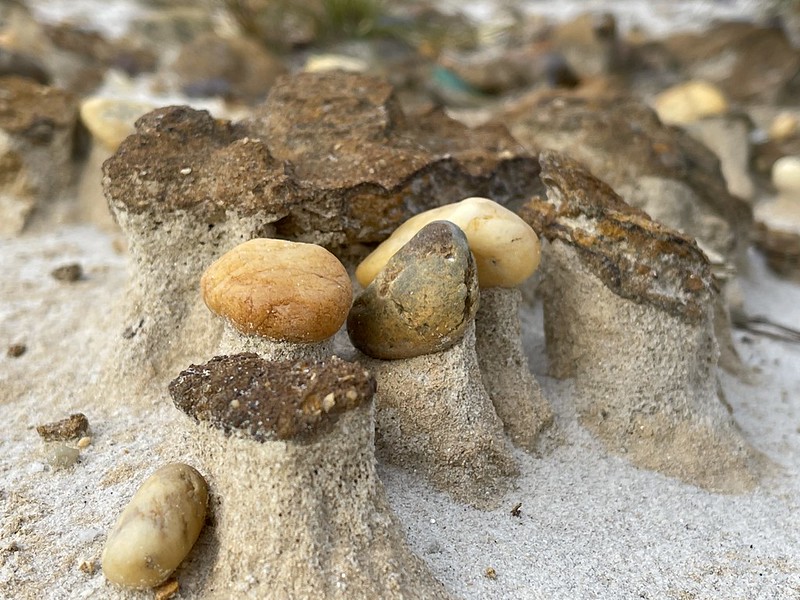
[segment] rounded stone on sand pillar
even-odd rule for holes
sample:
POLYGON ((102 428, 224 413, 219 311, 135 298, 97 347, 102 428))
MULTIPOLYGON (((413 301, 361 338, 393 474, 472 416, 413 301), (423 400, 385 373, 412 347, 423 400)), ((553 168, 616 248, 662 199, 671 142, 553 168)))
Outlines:
POLYGON ((474 321, 479 295, 476 266, 465 235, 459 227, 449 221, 435 221, 425 226, 389 260, 367 288, 356 298, 348 319, 348 332, 355 347, 365 354, 359 358, 377 378, 376 419, 378 452, 381 459, 421 473, 436 487, 445 490, 457 499, 480 507, 492 507, 508 488, 517 467, 493 405, 483 385, 475 349, 474 321))
POLYGON ((355 277, 366 287, 393 256, 423 227, 435 220, 446 220, 463 229, 476 262, 481 294, 480 308, 475 319, 476 335, 476 350, 483 383, 507 432, 515 444, 527 450, 535 450, 540 433, 553 422, 552 410, 531 372, 522 346, 519 318, 520 293, 514 288, 530 277, 540 263, 540 246, 538 237, 531 227, 512 211, 487 198, 473 197, 420 213, 401 225, 358 266, 355 277))
POLYGON ((247 241, 231 249, 207 268, 200 281, 201 294, 208 308, 226 321, 226 326, 218 349, 220 353, 254 352, 269 360, 283 360, 301 358, 322 359, 333 354, 333 336, 345 322, 352 302, 352 285, 346 269, 334 255, 319 245, 281 240, 260 238, 247 241))
POLYGON ((209 480, 218 546, 205 583, 209 598, 251 597, 268 598, 397 599, 445 599, 451 596, 407 546, 401 528, 391 510, 375 468, 372 399, 376 382, 362 366, 333 357, 324 361, 266 361, 251 353, 217 357, 205 364, 191 366, 169 385, 175 405, 185 414, 178 423, 179 432, 198 455, 209 480))

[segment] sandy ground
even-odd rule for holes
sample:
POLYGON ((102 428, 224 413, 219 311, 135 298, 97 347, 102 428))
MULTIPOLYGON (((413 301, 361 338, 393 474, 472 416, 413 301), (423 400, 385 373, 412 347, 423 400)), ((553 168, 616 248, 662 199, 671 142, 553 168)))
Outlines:
MULTIPOLYGON (((743 358, 751 368, 750 384, 724 374, 721 382, 738 421, 751 443, 775 463, 755 492, 739 496, 716 495, 629 465, 623 458, 609 455, 576 421, 569 382, 547 379, 540 311, 533 308, 523 314, 527 348, 534 369, 555 408, 563 442, 537 458, 518 452, 524 474, 496 511, 484 512, 465 507, 434 491, 412 473, 381 468, 390 500, 405 527, 411 545, 452 592, 467 599, 606 598, 747 599, 800 598, 800 346, 738 331, 736 341, 743 358), (520 515, 512 516, 511 509, 520 502, 520 515), (485 576, 491 566, 497 578, 485 576)), ((110 344, 105 324, 127 281, 126 258, 115 251, 112 237, 91 227, 70 225, 41 229, 0 243, 0 517, 0 598, 149 598, 152 593, 123 593, 106 583, 98 567, 105 536, 123 506, 146 476, 171 457, 168 423, 177 415, 164 393, 146 413, 91 395, 92 384, 110 344), (65 417, 76 410, 87 414, 93 439, 74 467, 58 470, 50 467, 35 425, 65 417), (86 272, 83 280, 67 284, 49 276, 53 268, 78 261, 86 272), (19 358, 6 357, 5 347, 24 342, 29 350, 19 358)), ((747 311, 790 326, 800 324, 800 286, 779 281, 766 272, 759 256, 752 254, 750 271, 742 279, 747 311)), ((191 558, 178 573, 185 597, 195 597, 191 558)))

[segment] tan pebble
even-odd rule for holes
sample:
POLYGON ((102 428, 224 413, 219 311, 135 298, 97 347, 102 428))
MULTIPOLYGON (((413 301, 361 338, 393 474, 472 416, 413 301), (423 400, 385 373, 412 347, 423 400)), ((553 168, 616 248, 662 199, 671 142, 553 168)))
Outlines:
POLYGON ((352 285, 346 270, 339 260, 327 250, 317 245, 273 239, 254 239, 237 246, 222 256, 207 269, 201 279, 201 289, 204 301, 210 310, 226 319, 239 331, 248 335, 258 335, 277 340, 299 343, 323 341, 335 334, 345 321, 352 302, 352 285))
POLYGON ((175 579, 170 579, 154 590, 154 600, 168 600, 174 596, 179 591, 179 582, 175 579))
POLYGON ((91 443, 92 442, 92 438, 88 436, 84 436, 78 440, 77 444, 76 444, 79 449, 84 449, 88 447, 91 443))
POLYGON ((768 134, 771 139, 776 140, 783 140, 797 135, 800 124, 796 116, 787 112, 781 112, 775 117, 770 125, 768 134))
POLYGON ((538 238, 532 228, 515 213, 488 198, 472 197, 458 202, 423 212, 409 219, 400 226, 359 265, 356 271, 356 278, 363 287, 367 286, 383 268, 392 256, 418 233, 425 226, 436 220, 445 220, 453 223, 463 230, 476 261, 479 285, 483 287, 514 287, 529 277, 538 267, 540 259, 540 246, 538 238))
POLYGON ((497 578, 497 574, 495 569, 492 567, 487 567, 485 570, 485 577, 494 580, 497 578))
POLYGON ((164 582, 185 558, 194 544, 204 524, 208 497, 207 485, 202 476, 192 467, 184 464, 174 463, 158 469, 139 488, 118 519, 107 539, 102 558, 102 566, 105 577, 111 582, 127 587, 139 589, 151 588, 164 582))
POLYGON ((726 113, 729 108, 728 103, 723 93, 715 86, 705 81, 699 80, 693 80, 669 88, 658 95, 654 101, 654 107, 661 121, 667 124, 687 124, 702 118, 726 113))
POLYGON ((83 101, 80 108, 80 115, 83 123, 97 141, 109 152, 115 152, 123 140, 134 132, 134 124, 138 118, 156 108, 153 104, 129 100, 95 97, 83 101))

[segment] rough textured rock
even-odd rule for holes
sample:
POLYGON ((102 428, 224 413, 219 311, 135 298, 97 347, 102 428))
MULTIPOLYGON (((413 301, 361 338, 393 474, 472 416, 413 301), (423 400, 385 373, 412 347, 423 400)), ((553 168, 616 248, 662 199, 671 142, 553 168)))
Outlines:
POLYGON ((708 489, 738 493, 752 488, 758 480, 758 457, 739 432, 718 390, 716 375, 718 348, 713 329, 715 286, 707 258, 692 240, 652 221, 642 212, 629 206, 609 188, 570 159, 549 151, 539 157, 548 199, 535 198, 523 207, 522 214, 540 235, 550 241, 543 252, 545 328, 551 372, 558 377, 575 377, 576 404, 582 423, 597 434, 610 450, 621 453, 639 466, 660 471, 708 489))
POLYGON ((369 286, 356 298, 347 320, 348 334, 355 347, 371 357, 387 360, 406 358, 443 351, 460 340, 477 312, 479 298, 477 269, 465 235, 458 226, 446 221, 436 221, 425 226, 389 260, 369 286))
POLYGON ((210 422, 182 416, 175 422, 179 451, 196 453, 214 493, 212 501, 214 545, 205 545, 197 559, 205 570, 204 597, 218 599, 237 597, 280 598, 366 598, 447 600, 450 596, 421 560, 407 548, 402 527, 393 514, 375 468, 373 404, 374 381, 360 366, 336 359, 327 362, 272 365, 249 354, 216 359, 176 380, 172 390, 177 403, 183 396, 198 408, 203 407, 210 422), (237 383, 236 390, 229 383, 229 376, 237 383), (197 387, 185 389, 192 379, 197 387))
POLYGON ((0 100, 0 235, 8 235, 20 232, 35 209, 69 186, 73 176, 70 162, 73 148, 73 138, 78 112, 76 101, 68 92, 40 85, 31 80, 18 77, 0 77, 0 87, 4 91, 0 100))
POLYGON ((375 390, 375 381, 361 366, 334 357, 322 362, 300 361, 267 361, 250 352, 229 356, 219 356, 202 365, 192 365, 170 383, 169 390, 177 407, 196 420, 207 422, 228 434, 235 432, 258 441, 297 439, 313 437, 318 431, 327 431, 341 414, 356 407, 363 401, 369 402, 375 390))
POLYGON ((572 156, 624 197, 630 204, 646 211, 654 220, 695 237, 702 246, 733 262, 746 249, 752 218, 748 204, 729 194, 716 157, 707 148, 679 129, 662 125, 652 110, 638 100, 621 97, 584 98, 559 92, 533 95, 503 117, 515 137, 530 148, 553 149, 572 156))
POLYGON ((379 242, 413 213, 473 195, 489 195, 502 203, 527 197, 538 184, 536 160, 512 139, 504 127, 494 126, 471 130, 438 112, 412 117, 403 114, 389 84, 371 77, 337 72, 301 75, 279 79, 255 117, 239 124, 214 119, 207 113, 179 106, 159 109, 138 120, 137 130, 104 165, 104 190, 114 216, 128 238, 134 273, 118 335, 122 337, 118 354, 110 359, 113 383, 121 369, 142 383, 162 381, 181 366, 214 354, 222 328, 211 324, 195 290, 201 273, 217 257, 240 242, 256 237, 277 237, 322 244, 347 261, 347 255, 363 255, 360 244, 379 242))

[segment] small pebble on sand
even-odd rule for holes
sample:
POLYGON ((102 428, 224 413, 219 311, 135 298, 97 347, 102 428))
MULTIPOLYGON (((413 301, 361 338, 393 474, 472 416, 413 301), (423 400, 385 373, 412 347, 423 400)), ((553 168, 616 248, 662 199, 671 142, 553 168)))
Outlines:
POLYGON ((188 464, 174 463, 161 468, 151 475, 139 488, 118 519, 107 539, 102 559, 102 566, 105 577, 112 582, 129 588, 144 589, 162 584, 182 562, 193 546, 204 524, 208 498, 207 484, 201 475, 188 464))
POLYGON ((64 443, 57 442, 48 445, 45 452, 45 457, 49 465, 55 470, 64 469, 72 466, 76 463, 80 453, 78 449, 68 446, 64 443))
POLYGON ((7 356, 13 358, 17 358, 23 355, 27 350, 27 346, 24 344, 13 344, 8 347, 7 352, 7 356))
POLYGON ((88 430, 89 424, 87 417, 81 413, 75 413, 66 418, 61 420, 40 425, 36 427, 37 432, 44 441, 65 441, 83 437, 88 430))
POLYGON ((83 269, 79 263, 72 263, 63 265, 51 271, 51 276, 58 281, 73 282, 80 280, 83 276, 83 269))

